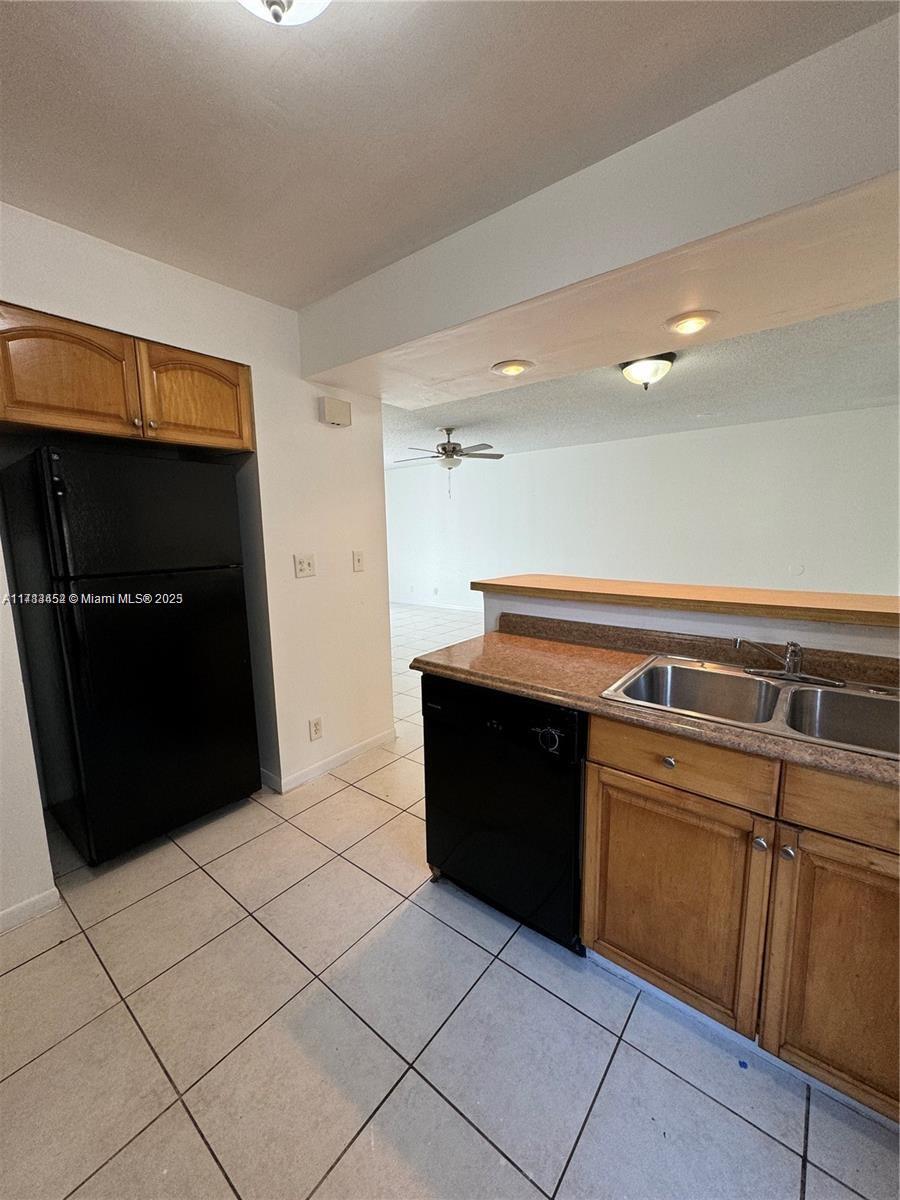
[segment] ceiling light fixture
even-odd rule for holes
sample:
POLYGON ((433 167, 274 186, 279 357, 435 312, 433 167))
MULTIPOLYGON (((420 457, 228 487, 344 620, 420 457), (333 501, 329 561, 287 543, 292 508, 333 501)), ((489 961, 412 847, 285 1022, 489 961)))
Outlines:
POLYGON ((643 386, 644 390, 648 389, 650 384, 658 382, 669 372, 676 358, 675 353, 667 353, 659 355, 651 356, 619 364, 626 379, 633 383, 643 386))
POLYGON ((665 323, 665 328, 672 332, 685 336, 689 336, 700 332, 709 326, 719 314, 714 310, 696 310, 682 313, 668 319, 665 323))
POLYGON ((511 359, 494 363, 491 367, 491 372, 508 377, 516 377, 524 373, 533 368, 535 364, 529 360, 519 359, 511 359))
POLYGON ((328 6, 331 0, 239 0, 243 7, 265 22, 283 26, 291 26, 305 24, 320 15, 328 6))

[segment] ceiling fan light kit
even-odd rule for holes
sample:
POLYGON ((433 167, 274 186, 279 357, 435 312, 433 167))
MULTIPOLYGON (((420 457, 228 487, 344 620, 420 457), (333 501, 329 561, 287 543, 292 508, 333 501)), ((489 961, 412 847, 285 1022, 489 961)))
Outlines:
POLYGON ((423 457, 394 461, 398 463, 433 460, 439 460, 442 466, 450 470, 459 466, 464 458, 500 460, 504 454, 491 452, 494 448, 485 442, 465 447, 452 440, 453 427, 439 429, 445 436, 445 440, 437 445, 434 453, 422 448, 410 447, 411 450, 421 451, 423 457))
POLYGON ((316 18, 327 8, 332 0, 239 0, 240 4, 256 16, 268 23, 284 27, 304 24, 316 18))
POLYGON ((635 384, 643 386, 645 391, 649 388, 650 384, 658 382, 669 372, 676 359, 676 354, 671 352, 642 358, 619 364, 621 370, 626 379, 635 384))

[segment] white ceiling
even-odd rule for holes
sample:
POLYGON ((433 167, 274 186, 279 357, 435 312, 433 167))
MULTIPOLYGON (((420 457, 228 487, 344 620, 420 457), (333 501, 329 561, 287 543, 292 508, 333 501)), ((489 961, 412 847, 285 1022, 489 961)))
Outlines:
MULTIPOLYGON (((507 453, 616 440, 692 429, 732 425, 896 404, 898 393, 898 303, 890 302, 868 308, 822 317, 809 322, 751 334, 708 345, 685 346, 667 377, 646 392, 625 380, 616 366, 594 369, 575 376, 523 385, 414 412, 383 405, 386 466, 409 456, 408 446, 431 446, 441 439, 434 429, 445 424, 457 427, 453 438, 467 444, 484 441, 507 453)), ((491 463, 463 464, 462 470, 490 470, 491 463)))
POLYGON ((895 12, 893 3, 767 0, 742 3, 527 0, 335 3, 310 26, 278 30, 257 20, 234 1, 205 3, 113 0, 101 3, 0 3, 0 73, 4 83, 0 195, 10 203, 241 290, 296 307, 336 290, 895 12))

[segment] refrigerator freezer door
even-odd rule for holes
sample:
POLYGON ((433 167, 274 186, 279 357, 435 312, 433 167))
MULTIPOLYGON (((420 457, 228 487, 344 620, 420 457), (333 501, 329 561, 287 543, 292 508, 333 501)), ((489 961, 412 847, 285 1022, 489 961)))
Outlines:
POLYGON ((239 568, 119 577, 76 587, 80 602, 65 607, 64 638, 84 780, 84 817, 91 859, 98 862, 231 801, 247 797, 259 787, 259 770, 242 573, 239 568), (123 595, 151 597, 148 603, 122 602, 123 595))
POLYGON ((123 453, 45 448, 42 461, 49 504, 55 575, 60 579, 223 566, 242 562, 234 472, 229 466, 123 453))

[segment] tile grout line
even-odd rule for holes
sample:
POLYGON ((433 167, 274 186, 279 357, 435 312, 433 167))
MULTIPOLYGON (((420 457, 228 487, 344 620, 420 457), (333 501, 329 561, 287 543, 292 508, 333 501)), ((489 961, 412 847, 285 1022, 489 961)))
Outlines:
POLYGON ((601 1074, 600 1080, 577 1133, 569 1153, 561 1170, 551 1195, 551 1200, 555 1200, 564 1179, 592 1114, 601 1091, 623 1039, 625 1031, 628 1025, 642 993, 639 990, 633 1001, 608 1060, 601 1074))
POLYGON ((810 1124, 811 1090, 807 1083, 805 1091, 804 1127, 802 1147, 800 1187, 799 1194, 799 1200, 805 1200, 807 1180, 808 1158, 809 1128, 810 1124))

